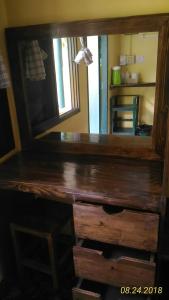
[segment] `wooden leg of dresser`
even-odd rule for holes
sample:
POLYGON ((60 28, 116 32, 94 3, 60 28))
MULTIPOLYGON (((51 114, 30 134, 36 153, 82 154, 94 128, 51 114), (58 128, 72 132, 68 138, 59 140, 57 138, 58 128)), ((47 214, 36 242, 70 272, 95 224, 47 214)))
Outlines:
POLYGON ((56 257, 54 249, 54 245, 52 236, 50 234, 48 237, 48 246, 50 261, 52 275, 53 281, 53 285, 56 290, 58 287, 58 277, 57 270, 56 257))

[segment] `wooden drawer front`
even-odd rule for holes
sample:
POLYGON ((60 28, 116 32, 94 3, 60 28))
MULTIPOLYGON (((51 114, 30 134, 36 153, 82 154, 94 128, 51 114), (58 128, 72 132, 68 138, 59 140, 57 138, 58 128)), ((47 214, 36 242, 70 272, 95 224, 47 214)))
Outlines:
POLYGON ((119 286, 153 286, 154 282, 155 272, 155 263, 144 260, 128 257, 123 256, 116 258, 110 258, 108 259, 103 256, 101 251, 85 248, 79 246, 75 246, 73 252, 74 250, 74 258, 75 272, 76 276, 110 285, 119 286))
POLYGON ((83 280, 81 284, 76 287, 72 289, 73 300, 121 300, 119 299, 128 300, 145 300, 147 299, 146 295, 142 295, 138 294, 134 295, 129 295, 121 294, 120 289, 112 286, 102 285, 101 284, 86 280, 83 280))
POLYGON ((116 244, 149 251, 156 252, 157 248, 158 228, 159 220, 159 216, 156 214, 131 211, 124 208, 121 212, 115 213, 109 213, 105 212, 102 206, 86 204, 82 204, 78 203, 73 205, 74 209, 74 220, 75 230, 76 236, 81 238, 95 240, 107 243, 116 244))
POLYGON ((79 288, 74 288, 72 292, 73 296, 73 300, 97 300, 95 299, 99 300, 103 300, 103 299, 99 293, 94 292, 86 290, 79 288))

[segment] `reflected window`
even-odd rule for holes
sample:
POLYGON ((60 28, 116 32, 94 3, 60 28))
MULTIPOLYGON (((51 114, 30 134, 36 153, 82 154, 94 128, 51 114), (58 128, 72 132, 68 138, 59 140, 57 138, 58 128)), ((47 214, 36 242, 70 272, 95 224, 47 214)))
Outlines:
POLYGON ((53 41, 54 59, 55 67, 57 94, 59 110, 59 115, 62 115, 70 111, 75 108, 76 108, 77 104, 76 102, 79 96, 78 81, 78 76, 77 67, 73 61, 75 53, 77 52, 77 47, 75 38, 54 38, 53 41))
POLYGON ((106 35, 100 36, 91 36, 87 37, 87 45, 93 54, 93 63, 88 66, 88 88, 89 110, 89 133, 100 133, 105 134, 108 132, 107 125, 108 120, 107 119, 108 115, 107 112, 108 106, 107 108, 108 90, 108 57, 107 53, 108 45, 108 39, 106 35))

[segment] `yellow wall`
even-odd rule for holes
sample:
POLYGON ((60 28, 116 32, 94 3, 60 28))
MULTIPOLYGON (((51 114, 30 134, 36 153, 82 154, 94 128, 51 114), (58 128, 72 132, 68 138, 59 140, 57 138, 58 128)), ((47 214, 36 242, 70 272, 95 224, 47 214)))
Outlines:
POLYGON ((156 80, 156 71, 157 59, 158 37, 158 33, 154 32, 154 33, 149 32, 151 33, 143 33, 131 35, 120 35, 121 44, 120 49, 120 54, 129 55, 135 55, 144 56, 144 62, 142 63, 136 63, 129 65, 124 69, 126 69, 130 72, 139 72, 140 76, 139 81, 142 82, 155 82, 156 80))
MULTIPOLYGON (((134 55, 140 55, 144 57, 144 63, 137 63, 129 65, 123 68, 130 72, 139 72, 139 82, 156 82, 157 53, 158 47, 158 33, 141 33, 136 35, 121 35, 121 54, 134 55)), ((143 88, 132 88, 122 89, 121 92, 122 94, 131 93, 141 95, 140 100, 139 124, 153 124, 154 111, 155 93, 155 88, 151 87, 143 88)))
POLYGON ((134 0, 126 0, 128 1, 121 0, 115 1, 117 0, 84 0, 18 0, 6 0, 7 12, 10 26, 19 25, 35 24, 40 23, 60 21, 74 20, 87 19, 109 17, 113 17, 134 15, 145 14, 158 13, 169 12, 169 0, 144 0, 140 1, 134 0))
MULTIPOLYGON (((126 1, 122 0, 117 1, 113 0, 85 0, 87 1, 79 0, 0 0, 0 12, 1 16, 0 20, 0 24, 1 36, 2 34, 2 30, 7 26, 18 26, 42 23, 54 22, 59 21, 66 21, 88 19, 113 17, 135 15, 158 13, 162 13, 169 12, 169 0, 141 0, 143 1, 130 0, 126 1)), ((17 125, 14 105, 13 104, 13 95, 10 88, 8 92, 10 106, 12 115, 13 125, 17 149, 19 149, 19 142, 17 125)))
POLYGON ((2 50, 4 55, 4 34, 3 30, 5 26, 6 28, 7 24, 7 17, 6 13, 5 4, 4 0, 0 0, 0 15, 1 13, 0 22, 0 49, 2 53, 2 50))

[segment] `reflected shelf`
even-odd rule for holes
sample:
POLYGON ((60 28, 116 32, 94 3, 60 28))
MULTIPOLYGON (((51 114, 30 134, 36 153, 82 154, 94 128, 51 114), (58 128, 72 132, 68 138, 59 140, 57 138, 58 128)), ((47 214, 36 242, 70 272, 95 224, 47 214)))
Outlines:
POLYGON ((140 83, 124 83, 117 85, 110 85, 110 89, 116 88, 129 87, 151 87, 156 86, 156 82, 144 82, 140 83))
POLYGON ((114 135, 135 135, 135 130, 134 132, 133 128, 129 128, 119 127, 115 129, 114 129, 112 133, 114 135))

